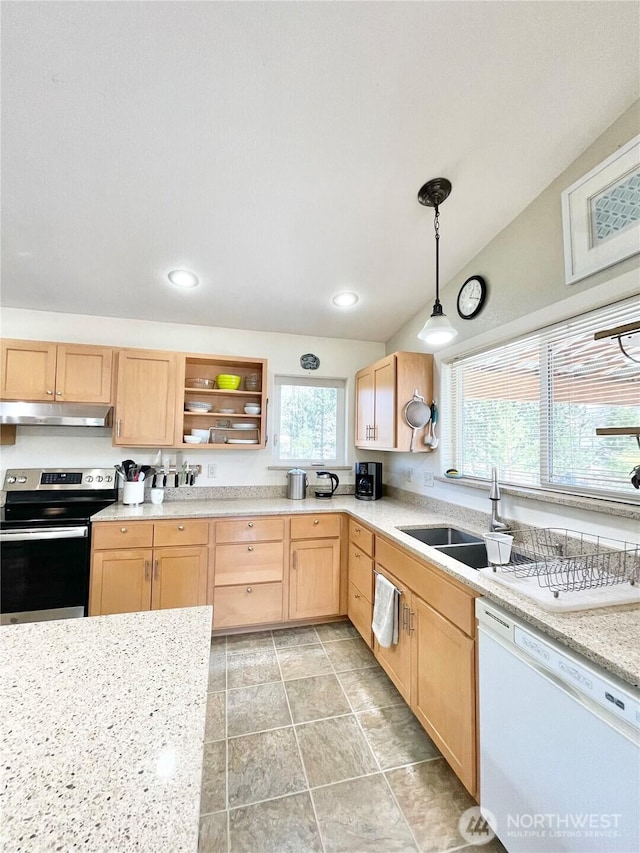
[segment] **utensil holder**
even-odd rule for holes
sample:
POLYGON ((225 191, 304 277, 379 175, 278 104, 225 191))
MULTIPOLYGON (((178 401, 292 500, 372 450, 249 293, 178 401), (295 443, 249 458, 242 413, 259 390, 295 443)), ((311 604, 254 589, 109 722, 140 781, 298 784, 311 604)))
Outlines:
POLYGON ((144 481, 126 481, 123 486, 122 503, 128 505, 138 505, 144 503, 144 481))
POLYGON ((513 538, 510 534, 497 533, 489 533, 484 535, 488 561, 492 564, 501 565, 508 564, 510 560, 513 538))

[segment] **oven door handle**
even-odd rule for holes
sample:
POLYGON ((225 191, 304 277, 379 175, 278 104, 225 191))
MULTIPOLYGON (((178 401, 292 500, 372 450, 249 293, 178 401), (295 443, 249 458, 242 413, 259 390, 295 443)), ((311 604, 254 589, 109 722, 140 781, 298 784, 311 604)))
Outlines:
POLYGON ((41 528, 29 528, 13 531, 3 531, 0 535, 0 542, 10 542, 52 540, 57 539, 88 538, 88 526, 77 526, 75 527, 41 528))

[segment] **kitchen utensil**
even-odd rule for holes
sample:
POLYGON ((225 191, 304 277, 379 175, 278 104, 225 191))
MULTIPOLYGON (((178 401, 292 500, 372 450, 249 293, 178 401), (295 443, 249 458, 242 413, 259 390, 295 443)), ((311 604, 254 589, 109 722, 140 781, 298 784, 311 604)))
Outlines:
POLYGON ((134 480, 134 474, 132 473, 136 467, 136 463, 130 459, 122 461, 121 465, 124 475, 125 480, 134 480))
POLYGON ((287 498, 293 500, 304 499, 306 496, 306 490, 308 486, 308 479, 304 470, 297 468, 287 471, 287 498))
POLYGON ((252 415, 259 415, 261 411, 261 407, 259 405, 249 404, 244 405, 244 413, 252 415))
POLYGON ((144 481, 128 481, 124 483, 122 497, 123 504, 128 505, 138 505, 144 503, 144 481))
POLYGON ((491 532, 484 535, 488 561, 492 564, 504 565, 509 563, 513 539, 511 535, 495 532, 491 532))
POLYGON ((241 379, 240 375, 227 374, 219 374, 216 378, 216 382, 219 389, 232 390, 236 390, 240 387, 241 379))
POLYGON ((438 421, 438 411, 437 406, 434 400, 431 405, 430 439, 431 439, 430 445, 432 450, 436 450, 439 444, 439 439, 435 433, 435 428, 438 421))
POLYGON ((339 480, 338 476, 328 471, 320 471, 316 472, 318 482, 315 485, 315 498, 331 498, 339 484, 339 480))
MULTIPOLYGON (((424 428, 430 421, 431 415, 431 409, 425 402, 424 397, 418 394, 418 390, 415 388, 413 399, 406 404, 404 411, 404 417, 405 421, 412 430, 409 452, 413 452, 416 433, 420 429, 424 428)), ((425 444, 428 442, 425 436, 425 444)))
POLYGON ((150 493, 151 503, 157 505, 162 503, 164 499, 164 488, 151 487, 150 493))

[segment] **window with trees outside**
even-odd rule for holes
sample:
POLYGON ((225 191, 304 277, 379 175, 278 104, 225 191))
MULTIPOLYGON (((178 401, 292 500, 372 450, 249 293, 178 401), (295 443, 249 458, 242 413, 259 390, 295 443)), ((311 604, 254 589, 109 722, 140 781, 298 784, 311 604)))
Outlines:
POLYGON ((276 376, 275 383, 274 464, 291 466, 334 465, 344 464, 345 456, 345 380, 298 377, 276 376))
POLYGON ((623 338, 626 357, 615 338, 594 339, 594 333, 637 321, 640 307, 636 298, 603 308, 474 355, 462 357, 445 366, 449 387, 449 402, 452 426, 447 465, 455 466, 464 476, 489 479, 492 467, 497 466, 502 483, 636 501, 639 496, 630 481, 631 472, 638 463, 638 443, 633 434, 597 435, 597 428, 638 428, 640 419, 640 332, 623 338))

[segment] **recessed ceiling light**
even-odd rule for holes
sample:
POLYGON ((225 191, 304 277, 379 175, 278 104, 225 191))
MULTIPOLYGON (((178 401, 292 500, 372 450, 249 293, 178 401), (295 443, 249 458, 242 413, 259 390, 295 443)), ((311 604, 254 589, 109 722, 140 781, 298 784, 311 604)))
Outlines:
POLYGON ((356 293, 350 292, 344 292, 340 293, 333 297, 332 301, 336 306, 343 307, 350 307, 354 305, 358 302, 359 298, 356 293))
POLYGON ((195 274, 187 270, 177 269, 168 273, 168 277, 171 283, 178 287, 187 288, 193 288, 199 284, 199 279, 195 274))

